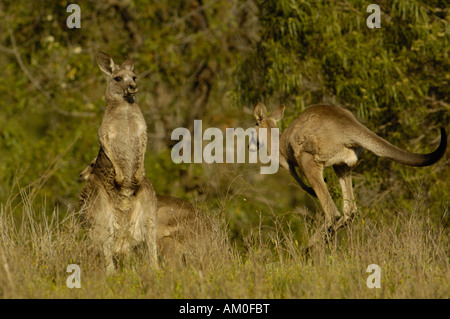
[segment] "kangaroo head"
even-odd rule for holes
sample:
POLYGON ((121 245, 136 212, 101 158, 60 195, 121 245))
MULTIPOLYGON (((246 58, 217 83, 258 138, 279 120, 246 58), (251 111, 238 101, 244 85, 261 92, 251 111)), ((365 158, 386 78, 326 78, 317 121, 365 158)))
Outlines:
POLYGON ((280 121, 283 116, 285 108, 284 104, 281 105, 273 111, 269 117, 267 114, 267 110, 266 106, 262 102, 258 102, 254 108, 254 116, 256 120, 255 131, 256 129, 256 140, 253 135, 249 143, 249 150, 253 152, 258 150, 259 146, 260 147, 266 146, 269 151, 271 148, 271 128, 277 128, 277 122, 280 121), (260 138, 260 129, 266 129, 266 139, 260 138))
POLYGON ((128 59, 120 66, 116 65, 111 57, 107 54, 101 51, 99 51, 97 55, 97 63, 101 70, 108 76, 107 81, 106 97, 110 99, 124 99, 129 102, 134 102, 134 97, 138 91, 136 80, 136 76, 133 72, 134 67, 134 63, 132 59, 128 59))
POLYGON ((79 174, 80 180, 84 181, 88 180, 91 174, 95 164, 97 158, 94 158, 88 166, 79 174))

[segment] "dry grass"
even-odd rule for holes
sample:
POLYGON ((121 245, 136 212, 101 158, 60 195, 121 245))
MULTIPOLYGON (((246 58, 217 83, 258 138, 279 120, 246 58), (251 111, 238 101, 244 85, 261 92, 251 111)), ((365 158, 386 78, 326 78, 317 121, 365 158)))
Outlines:
MULTIPOLYGON (((34 206, 27 192, 21 191, 22 200, 20 205, 13 207, 7 203, 2 206, 0 212, 0 296, 4 298, 352 298, 449 298, 450 271, 448 256, 448 233, 443 223, 432 223, 426 214, 426 208, 418 203, 413 211, 398 211, 389 220, 377 221, 361 214, 350 228, 342 231, 333 246, 315 251, 308 260, 304 257, 294 234, 277 226, 268 231, 258 227, 246 235, 244 248, 238 248, 228 241, 226 220, 222 211, 210 209, 205 215, 212 224, 212 232, 206 240, 197 239, 193 233, 186 264, 163 264, 159 270, 148 269, 138 254, 133 255, 131 265, 123 267, 114 277, 105 276, 102 259, 90 245, 84 231, 80 226, 76 212, 70 211, 63 215, 56 208, 50 217, 46 216, 44 206, 40 209, 34 206), (68 264, 78 264, 81 269, 81 289, 68 289, 65 281, 69 275, 66 271, 68 264), (366 285, 368 264, 378 264, 381 268, 381 289, 369 289, 366 285)), ((283 221, 279 220, 273 224, 281 225, 283 221)))

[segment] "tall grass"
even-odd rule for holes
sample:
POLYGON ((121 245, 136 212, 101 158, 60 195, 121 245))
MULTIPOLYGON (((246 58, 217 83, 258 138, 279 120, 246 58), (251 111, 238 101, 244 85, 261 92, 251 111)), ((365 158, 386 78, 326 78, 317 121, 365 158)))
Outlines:
MULTIPOLYGON (((194 238, 190 246, 191 252, 185 263, 162 263, 159 270, 149 269, 139 255, 135 255, 131 264, 123 267, 112 277, 106 277, 102 258, 92 246, 79 222, 76 210, 61 212, 56 208, 51 215, 46 214, 46 207, 36 207, 30 200, 30 193, 21 188, 19 205, 2 205, 0 211, 0 296, 4 298, 448 298, 450 278, 448 232, 443 221, 433 223, 427 215, 427 207, 419 199, 412 211, 381 212, 389 218, 370 217, 363 213, 355 220, 352 226, 342 231, 332 246, 314 250, 309 258, 301 254, 301 240, 285 224, 283 217, 274 217, 273 226, 267 229, 263 222, 243 236, 243 245, 236 245, 228 239, 228 228, 223 209, 205 209, 204 213, 212 223, 210 238, 194 238), (378 264, 381 269, 381 289, 369 289, 366 285, 367 276, 366 269, 369 264, 378 264), (81 269, 81 289, 66 287, 67 277, 71 274, 66 271, 68 264, 78 264, 81 269)), ((305 237, 315 230, 305 228, 305 237)), ((442 213, 448 213, 447 206, 442 213)))

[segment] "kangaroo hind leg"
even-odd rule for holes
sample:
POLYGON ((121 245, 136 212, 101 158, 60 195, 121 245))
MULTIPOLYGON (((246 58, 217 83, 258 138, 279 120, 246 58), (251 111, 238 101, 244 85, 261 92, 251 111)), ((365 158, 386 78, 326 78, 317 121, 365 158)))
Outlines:
POLYGON ((144 177, 142 184, 135 196, 136 202, 131 212, 131 236, 136 244, 141 243, 145 243, 147 249, 148 259, 151 266, 157 267, 157 245, 156 241, 157 221, 157 200, 155 192, 150 182, 144 177))
POLYGON ((337 165, 333 166, 334 170, 338 177, 339 183, 341 187, 342 191, 343 203, 343 217, 337 222, 336 226, 336 230, 348 224, 354 217, 356 215, 357 209, 353 192, 351 173, 352 168, 350 166, 343 164, 345 165, 337 165))
POLYGON ((325 214, 325 222, 310 239, 308 244, 309 248, 324 239, 327 243, 333 233, 333 229, 335 222, 342 216, 333 201, 325 183, 323 177, 323 165, 315 161, 313 155, 306 153, 304 153, 299 156, 298 161, 299 165, 304 173, 315 192, 320 202, 322 208, 325 214))
POLYGON ((114 255, 115 224, 114 209, 110 199, 104 187, 95 175, 91 175, 82 193, 82 197, 81 214, 91 226, 90 229, 89 234, 93 243, 98 246, 101 247, 106 265, 107 274, 110 275, 115 272, 114 255))

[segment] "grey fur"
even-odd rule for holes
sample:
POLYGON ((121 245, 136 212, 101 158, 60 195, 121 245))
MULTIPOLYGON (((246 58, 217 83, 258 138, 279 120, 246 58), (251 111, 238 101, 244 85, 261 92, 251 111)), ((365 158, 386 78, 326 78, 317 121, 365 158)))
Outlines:
MULTIPOLYGON (((352 188, 351 171, 357 161, 357 157, 364 148, 378 155, 406 165, 417 166, 429 166, 440 160, 446 151, 447 143, 447 136, 445 130, 441 127, 441 139, 439 147, 433 152, 428 154, 415 154, 399 148, 378 136, 358 121, 351 112, 340 107, 327 105, 316 105, 308 108, 293 121, 281 135, 279 143, 280 165, 289 171, 304 190, 313 195, 317 195, 325 215, 324 227, 309 240, 309 248, 319 241, 325 234, 327 239, 330 233, 334 233, 349 222, 354 216, 357 210, 352 188), (332 200, 323 178, 323 169, 332 165, 341 185, 343 197, 343 217, 332 200), (311 184, 312 189, 302 182, 296 171, 297 166, 311 184)), ((268 117, 266 108, 261 102, 254 107, 254 116, 257 121, 256 129, 263 128, 277 128, 276 122, 280 120, 285 108, 284 104, 275 110, 268 117)), ((266 144, 270 145, 271 141, 269 139, 266 144)))
POLYGON ((98 133, 100 149, 92 168, 92 172, 80 196, 81 213, 89 224, 91 238, 102 248, 106 261, 108 273, 112 273, 115 268, 113 258, 117 254, 128 255, 132 247, 142 244, 147 246, 148 257, 151 265, 157 267, 156 231, 157 209, 157 200, 155 192, 151 183, 145 176, 144 161, 147 139, 147 129, 145 120, 139 107, 135 101, 135 96, 138 90, 135 75, 132 70, 134 66, 132 60, 127 60, 120 66, 116 65, 110 56, 100 51, 97 56, 97 61, 100 68, 107 76, 106 103, 106 109, 98 133))

